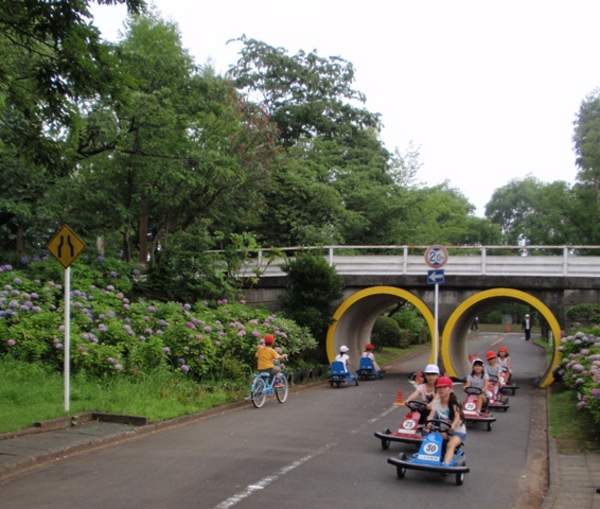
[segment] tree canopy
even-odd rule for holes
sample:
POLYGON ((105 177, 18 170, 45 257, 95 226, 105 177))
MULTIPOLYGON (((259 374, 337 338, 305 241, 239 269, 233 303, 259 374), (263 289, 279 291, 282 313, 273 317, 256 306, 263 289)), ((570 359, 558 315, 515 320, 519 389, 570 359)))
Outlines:
POLYGON ((208 65, 199 66, 182 43, 178 26, 137 0, 99 0, 103 3, 127 3, 130 13, 122 39, 115 43, 103 42, 88 11, 90 2, 70 0, 61 3, 30 0, 20 3, 0 1, 0 53, 0 247, 19 256, 40 250, 62 223, 69 223, 90 246, 121 251, 125 260, 139 260, 165 284, 179 277, 180 287, 190 289, 199 273, 216 286, 219 275, 211 272, 204 254, 210 249, 329 245, 445 244, 449 245, 596 242, 598 236, 598 116, 598 93, 584 100, 575 127, 574 141, 581 170, 575 187, 560 182, 545 184, 529 176, 497 190, 486 210, 486 218, 475 217, 473 204, 459 191, 446 183, 430 187, 418 183, 419 149, 411 145, 403 150, 386 148, 380 137, 381 117, 366 107, 366 97, 354 85, 356 69, 340 56, 323 57, 315 51, 294 53, 245 36, 230 43, 241 45, 240 58, 223 77, 208 65))

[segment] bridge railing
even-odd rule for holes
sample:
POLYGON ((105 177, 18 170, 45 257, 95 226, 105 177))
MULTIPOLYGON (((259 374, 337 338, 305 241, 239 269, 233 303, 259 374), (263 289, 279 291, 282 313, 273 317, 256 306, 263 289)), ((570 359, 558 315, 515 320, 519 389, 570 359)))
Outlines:
MULTIPOLYGON (((446 246, 449 256, 444 269, 446 275, 483 275, 492 276, 515 275, 547 277, 600 277, 600 246, 446 246)), ((424 254, 428 246, 407 246, 390 245, 386 246, 326 246, 292 247, 273 249, 260 249, 248 259, 238 275, 255 273, 263 277, 272 277, 285 275, 280 266, 283 262, 294 258, 296 253, 309 250, 317 250, 323 253, 329 264, 335 266, 338 273, 344 275, 425 275, 430 268, 425 263, 424 254), (275 252, 283 255, 273 257, 275 252)))

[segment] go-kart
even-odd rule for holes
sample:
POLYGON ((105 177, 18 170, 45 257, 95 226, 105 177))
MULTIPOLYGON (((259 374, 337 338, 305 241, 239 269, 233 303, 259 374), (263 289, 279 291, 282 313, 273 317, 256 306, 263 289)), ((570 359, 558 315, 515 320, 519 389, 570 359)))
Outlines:
POLYGON ((507 411, 509 407, 509 401, 508 397, 503 395, 500 388, 497 392, 495 387, 500 383, 498 377, 494 375, 489 375, 488 389, 492 396, 488 402, 488 407, 491 409, 497 409, 507 411))
POLYGON ((357 376, 359 380, 370 380, 378 378, 381 379, 383 378, 383 370, 376 370, 373 362, 369 357, 364 357, 360 359, 359 367, 356 371, 357 376))
POLYGON ((471 387, 463 388, 467 394, 467 396, 462 406, 463 412, 465 416, 467 423, 472 423, 483 422, 487 423, 487 431, 492 431, 493 423, 497 420, 489 410, 489 406, 482 408, 478 415, 477 410, 477 401, 478 397, 482 392, 481 388, 471 387))
POLYGON ((405 404, 410 410, 406 415, 400 424, 397 432, 392 432, 389 428, 382 432, 375 432, 374 435, 381 440, 382 449, 387 450, 391 441, 420 445, 424 439, 423 430, 423 426, 419 424, 421 417, 420 410, 426 410, 427 403, 419 401, 410 401, 405 404))
POLYGON ((520 387, 516 385, 507 381, 509 377, 509 370, 507 366, 503 366, 500 373, 501 385, 501 391, 511 391, 511 393, 514 397, 516 390, 520 387))
POLYGON ((447 465, 443 463, 446 446, 441 431, 449 432, 450 426, 448 422, 436 419, 427 421, 431 432, 425 436, 418 452, 407 458, 404 452, 397 458, 388 458, 387 462, 392 465, 396 466, 397 472, 397 478, 404 479, 407 469, 434 472, 445 474, 456 474, 456 485, 463 485, 465 474, 469 472, 469 468, 466 465, 466 457, 461 444, 456 450, 454 457, 451 462, 447 465))
POLYGON ((359 383, 357 377, 353 375, 348 371, 346 371, 344 364, 340 361, 334 361, 330 367, 330 378, 329 382, 331 387, 335 386, 338 388, 348 385, 350 382, 354 382, 358 387, 359 383))

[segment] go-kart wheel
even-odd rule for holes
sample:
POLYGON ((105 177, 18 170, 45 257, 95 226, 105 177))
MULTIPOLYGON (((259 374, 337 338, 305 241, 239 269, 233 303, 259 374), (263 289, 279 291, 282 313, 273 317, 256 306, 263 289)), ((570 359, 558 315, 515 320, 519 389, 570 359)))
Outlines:
POLYGON ((355 385, 358 386, 359 384, 358 378, 356 378, 355 381, 355 385))
MULTIPOLYGON (((465 475, 464 471, 456 474, 456 478, 455 481, 458 486, 462 485, 464 481, 465 475)), ((457 463, 457 465, 461 467, 465 466, 465 461, 464 459, 460 459, 457 463)))
POLYGON ((381 439, 381 446, 383 450, 388 450, 390 445, 390 440, 388 439, 381 439))
POLYGON ((493 427, 493 421, 489 421, 487 424, 487 431, 491 431, 493 427))
POLYGON ((338 388, 338 390, 341 386, 341 382, 337 381, 339 382, 336 382, 336 388, 338 388))
MULTIPOLYGON (((405 476, 406 472, 406 467, 398 465, 397 468, 397 477, 402 480, 405 476)), ((400 460, 405 461, 406 459, 406 455, 407 454, 403 453, 400 456, 400 460)))

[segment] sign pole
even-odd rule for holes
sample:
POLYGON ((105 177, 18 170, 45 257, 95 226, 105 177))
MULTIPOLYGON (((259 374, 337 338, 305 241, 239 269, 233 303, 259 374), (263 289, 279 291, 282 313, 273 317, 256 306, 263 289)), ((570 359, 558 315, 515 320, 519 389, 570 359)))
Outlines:
POLYGON ((439 347, 439 331, 438 324, 439 318, 438 311, 439 289, 439 284, 435 283, 434 300, 434 320, 435 324, 434 331, 434 364, 438 365, 439 347))
POLYGON ((65 412, 69 412, 70 388, 70 266, 65 268, 64 297, 64 303, 65 307, 64 312, 64 322, 65 326, 64 343, 64 408, 65 412))
POLYGON ((86 246, 79 238, 67 225, 63 225, 59 231, 46 246, 48 250, 65 269, 64 294, 64 341, 63 345, 64 361, 64 408, 65 412, 69 412, 70 389, 70 266, 86 246))
POLYGON ((434 245, 427 248, 425 252, 425 263, 434 270, 428 271, 428 283, 433 283, 435 287, 434 292, 434 313, 433 350, 434 364, 438 365, 439 355, 439 315, 438 311, 439 303, 439 282, 444 283, 444 272, 442 269, 445 265, 448 259, 448 251, 444 246, 438 245, 434 245))

